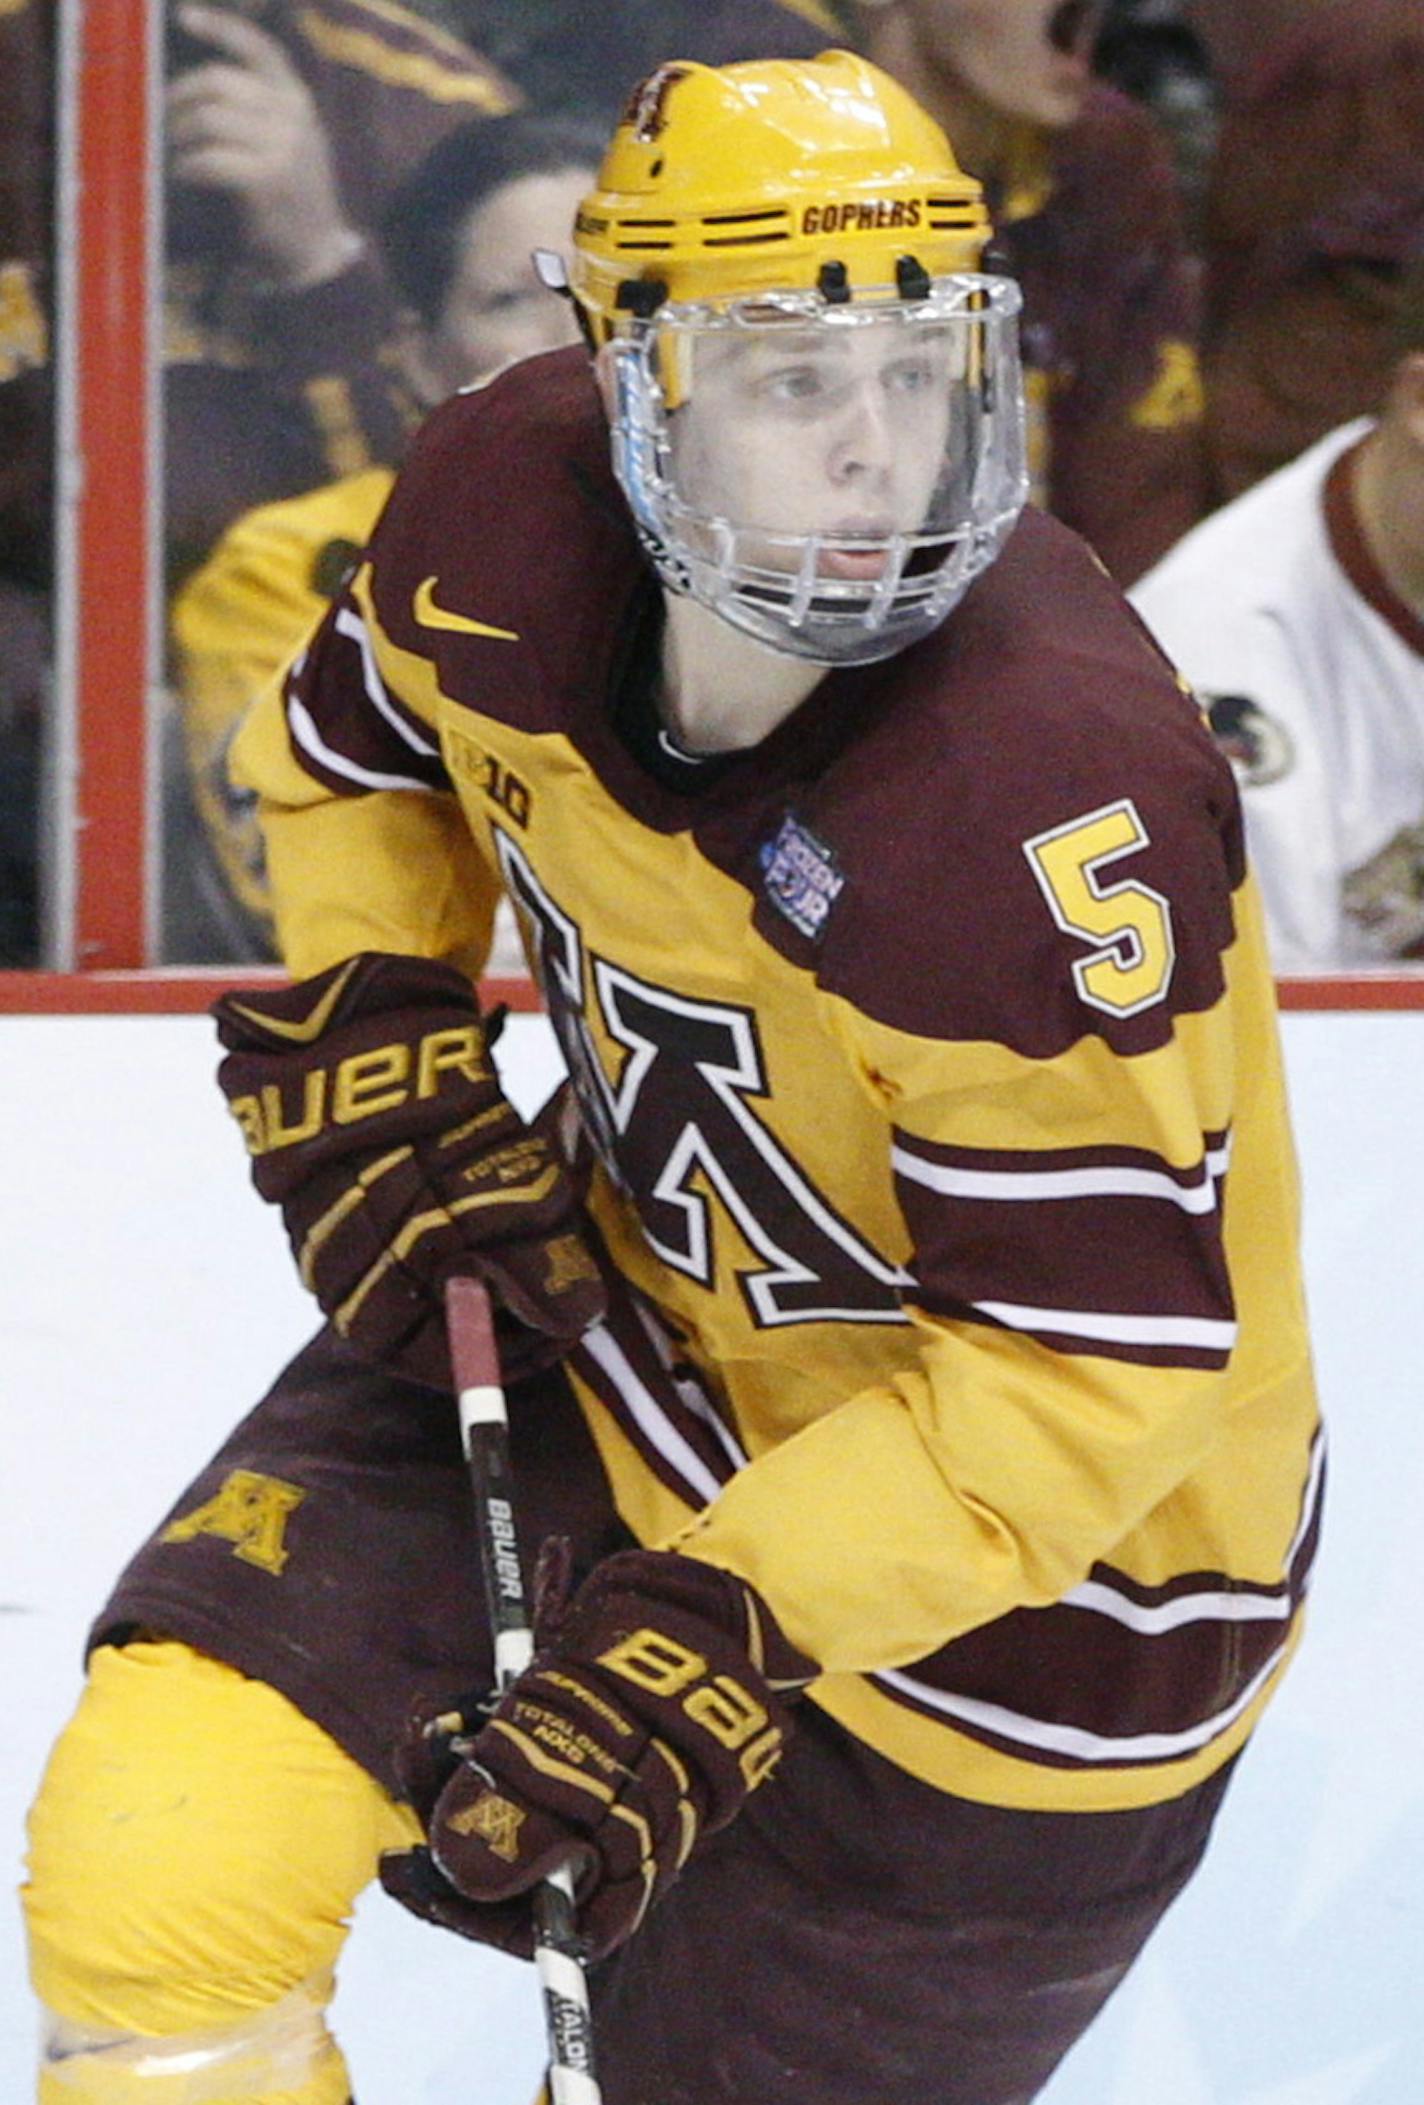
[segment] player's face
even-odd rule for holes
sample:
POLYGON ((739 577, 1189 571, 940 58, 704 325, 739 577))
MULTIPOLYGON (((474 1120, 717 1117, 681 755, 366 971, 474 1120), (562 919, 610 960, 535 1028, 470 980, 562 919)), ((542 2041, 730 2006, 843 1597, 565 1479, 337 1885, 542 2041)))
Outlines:
MULTIPOLYGON (((946 462, 955 381, 962 357, 950 325, 903 325, 888 321, 862 328, 790 323, 705 335, 691 355, 689 400, 670 419, 678 485, 700 512, 768 536, 834 535, 875 540, 921 528, 946 462)), ((884 569, 884 551, 829 547, 819 555, 819 575, 873 579, 884 569)), ((795 557, 768 540, 759 557, 771 568, 791 568, 795 557)))
POLYGON ((930 63, 956 77, 977 100, 1002 115, 1053 129, 1074 122, 1081 109, 1091 76, 1091 57, 1104 10, 1102 0, 901 0, 930 63))
POLYGON ((523 176, 500 188, 470 215, 463 230, 456 267, 441 315, 425 346, 433 399, 437 399, 515 359, 577 340, 577 329, 570 303, 552 296, 536 279, 530 259, 535 248, 563 248, 579 202, 592 184, 593 170, 578 168, 523 176))

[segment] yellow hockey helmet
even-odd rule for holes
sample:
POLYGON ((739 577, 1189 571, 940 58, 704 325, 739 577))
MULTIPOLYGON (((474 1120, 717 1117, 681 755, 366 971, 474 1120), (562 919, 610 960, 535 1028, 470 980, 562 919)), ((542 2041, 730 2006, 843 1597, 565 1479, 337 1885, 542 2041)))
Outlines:
POLYGON ((892 78, 852 52, 829 51, 813 61, 755 60, 715 69, 689 60, 666 63, 635 90, 576 220, 569 283, 597 345, 661 301, 714 301, 774 289, 814 289, 835 298, 978 268, 991 230, 979 183, 960 170, 944 132, 892 78))
POLYGON ((990 226, 979 185, 959 169, 944 133, 893 79, 850 52, 829 51, 816 60, 663 65, 634 93, 576 223, 566 282, 596 353, 609 406, 613 464, 640 536, 664 583, 775 650, 829 664, 867 663, 904 648, 936 627, 1003 544, 1027 495, 1014 283, 980 268, 990 226))

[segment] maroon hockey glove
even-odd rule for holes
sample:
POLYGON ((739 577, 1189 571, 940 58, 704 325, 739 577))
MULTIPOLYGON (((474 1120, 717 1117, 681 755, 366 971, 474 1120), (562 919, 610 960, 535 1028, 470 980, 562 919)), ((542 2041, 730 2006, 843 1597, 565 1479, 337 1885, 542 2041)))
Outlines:
POLYGON ((752 1588, 724 1571, 672 1552, 621 1552, 599 1565, 554 1626, 543 1625, 536 1659, 499 1701, 453 1767, 430 1749, 442 1742, 429 1711, 415 1719, 396 1760, 405 1788, 428 1825, 429 1849, 387 1855, 380 1868, 383 1886, 413 1912, 471 1938, 527 1957, 533 1950, 531 1889, 566 1861, 574 1870, 579 1933, 590 1957, 604 1957, 629 1937, 705 1838, 727 1824, 776 1766, 791 1728, 785 1696, 814 1678, 816 1665, 787 1641, 752 1588))
POLYGON ((281 1208, 302 1278, 338 1331, 363 1355, 437 1387, 452 1385, 442 1303, 443 1282, 454 1273, 477 1272, 499 1306, 501 1355, 514 1379, 565 1351, 604 1310, 603 1287, 580 1235, 576 1195, 562 1160, 545 1134, 526 1125, 504 1097, 488 1054, 488 1039, 470 983, 451 966, 368 952, 288 989, 226 994, 212 1009, 226 1053, 218 1078, 247 1142, 257 1192, 281 1208))

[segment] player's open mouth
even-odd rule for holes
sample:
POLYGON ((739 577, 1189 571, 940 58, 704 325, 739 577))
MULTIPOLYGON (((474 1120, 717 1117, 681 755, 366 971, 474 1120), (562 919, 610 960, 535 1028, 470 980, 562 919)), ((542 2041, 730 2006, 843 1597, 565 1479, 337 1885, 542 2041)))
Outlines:
POLYGON ((889 558, 886 542, 893 531, 890 521, 858 518, 843 522, 836 530, 839 539, 835 544, 820 547, 817 558, 817 574, 824 577, 852 580, 876 580, 884 574, 889 558), (856 546, 856 540, 864 536, 864 546, 856 546))
POLYGON ((888 560, 888 552, 882 547, 877 549, 858 550, 841 548, 828 548, 820 550, 817 563, 817 574, 826 577, 853 580, 875 580, 884 573, 888 560))

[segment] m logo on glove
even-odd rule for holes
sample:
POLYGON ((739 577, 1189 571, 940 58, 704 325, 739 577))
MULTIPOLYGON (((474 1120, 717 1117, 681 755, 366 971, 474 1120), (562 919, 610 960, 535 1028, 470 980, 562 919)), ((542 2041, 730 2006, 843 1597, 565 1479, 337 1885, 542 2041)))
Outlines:
POLYGON ((511 1864, 517 1863, 519 1856, 519 1831, 525 1820, 525 1813, 510 1800, 488 1791, 472 1804, 454 1815, 450 1823, 452 1831, 467 1836, 478 1836, 497 1858, 511 1864))
POLYGON ((787 1696, 814 1678, 816 1663, 792 1646, 752 1587, 732 1574, 675 1552, 628 1550, 604 1560, 567 1607, 559 1602, 540 1618, 536 1657, 478 1726, 462 1705, 456 1733, 443 1706, 419 1709, 396 1753, 397 1773, 427 1828, 430 1846, 390 1854, 381 1861, 384 1888, 419 1916, 498 1948, 528 1956, 533 1947, 532 1892, 540 1880, 567 1866, 574 1876, 579 1936, 590 1957, 604 1956, 626 1940, 704 1842, 734 1817, 750 1793, 770 1778, 792 1728, 787 1696))

